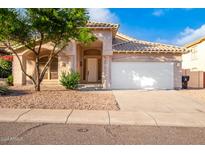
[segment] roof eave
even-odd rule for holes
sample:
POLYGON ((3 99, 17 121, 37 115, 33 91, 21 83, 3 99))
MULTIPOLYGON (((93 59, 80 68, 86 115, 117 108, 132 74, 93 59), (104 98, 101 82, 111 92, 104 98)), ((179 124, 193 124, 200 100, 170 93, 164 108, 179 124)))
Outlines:
POLYGON ((118 31, 119 27, 120 26, 116 27, 96 27, 89 26, 85 27, 93 30, 111 30, 112 32, 113 37, 115 37, 118 31))
POLYGON ((190 43, 185 44, 184 47, 189 48, 202 42, 205 41, 205 37, 203 37, 201 38, 196 40, 190 43))

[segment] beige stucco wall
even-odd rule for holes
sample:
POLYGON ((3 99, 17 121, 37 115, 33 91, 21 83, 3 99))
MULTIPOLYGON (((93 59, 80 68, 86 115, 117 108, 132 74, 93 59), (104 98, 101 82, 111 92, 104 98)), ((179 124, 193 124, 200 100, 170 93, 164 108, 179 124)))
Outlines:
POLYGON ((190 79, 188 83, 188 87, 191 88, 204 88, 204 84, 203 80, 204 80, 203 72, 205 72, 205 41, 202 42, 193 46, 189 48, 188 49, 196 51, 195 56, 190 52, 182 56, 182 67, 184 70, 183 75, 187 75, 190 76, 190 79))
POLYGON ((94 30, 92 31, 93 33, 97 38, 97 39, 101 41, 103 45, 102 50, 102 55, 111 55, 113 54, 112 47, 112 40, 113 38, 111 30, 94 30))
POLYGON ((109 89, 111 86, 111 68, 112 56, 102 56, 102 82, 103 88, 109 89))
POLYGON ((190 77, 190 78, 188 82, 188 88, 204 88, 204 72, 202 71, 191 71, 188 69, 181 71, 184 73, 182 74, 190 77))
POLYGON ((60 79, 62 71, 63 72, 70 72, 72 67, 71 60, 71 56, 68 56, 63 54, 59 54, 58 59, 58 78, 60 79))
MULTIPOLYGON (((35 61, 31 59, 27 58, 29 59, 26 58, 26 70, 27 74, 28 74, 33 76, 35 71, 35 61)), ((26 84, 32 84, 32 82, 27 76, 26 79, 26 84)))
POLYGON ((181 55, 179 54, 150 54, 152 53, 144 54, 125 54, 119 53, 121 54, 115 53, 114 53, 112 57, 112 61, 116 61, 133 62, 173 62, 174 64, 174 88, 176 89, 180 89, 182 86, 181 79, 182 75, 181 60, 181 55))
MULTIPOLYGON (((22 85, 26 84, 26 78, 22 71, 21 72, 21 67, 18 59, 14 54, 13 57, 12 68, 12 72, 14 79, 14 85, 22 85)), ((19 57, 24 67, 25 70, 26 68, 26 58, 21 54, 19 54, 19 57)))
POLYGON ((190 52, 186 54, 182 55, 182 68, 185 69, 190 69, 192 71, 205 71, 205 61, 204 63, 205 55, 205 41, 203 42, 202 42, 194 46, 189 48, 190 49, 191 49, 195 48, 196 52, 196 58, 194 58, 192 57, 192 53, 190 52))
MULTIPOLYGON (((102 47, 100 47, 100 50, 102 50, 102 66, 103 64, 102 71, 102 80, 103 88, 110 88, 110 73, 111 57, 113 53, 112 48, 112 34, 111 30, 107 29, 103 29, 105 30, 94 30, 92 31, 95 36, 98 38, 96 39, 102 43, 102 47)), ((77 42, 73 40, 69 44, 64 50, 63 53, 68 56, 70 57, 70 68, 75 71, 77 71, 79 70, 79 66, 78 64, 79 60, 79 56, 78 56, 80 48, 78 46, 78 42, 77 42)), ((95 43, 93 43, 90 47, 90 48, 94 47, 95 49, 95 43)))
MULTIPOLYGON (((12 68, 14 79, 14 85, 19 85, 32 84, 32 82, 29 78, 25 76, 21 70, 20 64, 16 56, 14 54, 13 63, 13 68, 12 68)), ((70 72, 71 68, 75 67, 74 66, 72 62, 74 57, 63 54, 65 53, 60 53, 58 56, 58 78, 60 79, 61 74, 63 71, 70 72)), ((33 76, 34 74, 35 66, 35 62, 33 58, 26 53, 22 54, 19 54, 19 56, 24 66, 24 68, 26 71, 26 73, 33 76)))

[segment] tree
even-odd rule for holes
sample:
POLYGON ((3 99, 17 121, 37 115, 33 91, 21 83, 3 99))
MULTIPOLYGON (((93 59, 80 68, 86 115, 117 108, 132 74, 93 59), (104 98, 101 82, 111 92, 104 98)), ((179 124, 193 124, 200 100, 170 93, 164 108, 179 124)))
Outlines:
POLYGON ((34 85, 36 91, 40 91, 40 85, 47 70, 54 57, 58 55, 68 44, 71 40, 75 40, 84 43, 88 43, 95 40, 94 36, 88 28, 85 27, 89 19, 86 9, 67 9, 63 8, 59 9, 47 9, 37 8, 35 9, 0 9, 0 40, 18 59, 20 63, 21 69, 26 76, 31 79, 34 85), (28 49, 35 54, 35 77, 31 75, 27 74, 19 57, 17 51, 17 50, 13 47, 17 45, 23 46, 28 49), (47 42, 51 42, 53 45, 49 55, 48 60, 42 70, 40 70, 39 62, 41 50, 42 45, 47 42))

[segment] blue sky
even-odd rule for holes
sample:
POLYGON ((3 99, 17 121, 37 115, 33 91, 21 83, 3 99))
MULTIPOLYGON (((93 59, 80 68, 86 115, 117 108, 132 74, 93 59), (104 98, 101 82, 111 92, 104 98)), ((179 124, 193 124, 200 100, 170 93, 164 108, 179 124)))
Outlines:
POLYGON ((119 31, 130 36, 140 39, 149 41, 165 43, 172 44, 180 46, 195 40, 201 37, 205 36, 205 9, 146 9, 128 9, 130 8, 124 9, 88 9, 91 17, 91 20, 96 21, 107 22, 120 23, 120 29, 119 31))

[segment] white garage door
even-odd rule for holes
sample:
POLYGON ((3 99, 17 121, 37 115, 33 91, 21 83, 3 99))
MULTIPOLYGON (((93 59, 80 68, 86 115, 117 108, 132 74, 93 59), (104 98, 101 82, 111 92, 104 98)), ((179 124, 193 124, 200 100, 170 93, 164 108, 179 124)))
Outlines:
POLYGON ((112 62, 111 73, 111 85, 113 89, 173 89, 174 85, 173 74, 173 63, 157 62, 112 62))

